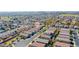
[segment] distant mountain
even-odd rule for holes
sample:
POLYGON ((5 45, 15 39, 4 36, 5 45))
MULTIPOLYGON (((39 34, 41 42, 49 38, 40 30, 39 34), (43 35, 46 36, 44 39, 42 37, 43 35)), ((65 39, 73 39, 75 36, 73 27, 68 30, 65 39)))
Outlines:
POLYGON ((29 11, 25 12, 0 12, 0 16, 32 16, 35 15, 33 16, 37 15, 35 16, 46 15, 56 15, 64 13, 69 14, 79 14, 79 11, 29 11))
POLYGON ((48 15, 49 14, 54 15, 56 13, 48 12, 0 12, 0 16, 28 16, 39 15, 37 16, 42 15, 48 15))

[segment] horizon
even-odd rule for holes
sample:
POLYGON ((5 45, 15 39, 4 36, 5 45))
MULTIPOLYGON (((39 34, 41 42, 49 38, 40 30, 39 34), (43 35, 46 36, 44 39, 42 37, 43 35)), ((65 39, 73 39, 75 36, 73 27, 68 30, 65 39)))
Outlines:
POLYGON ((22 16, 35 15, 44 15, 49 14, 53 15, 62 14, 79 14, 79 11, 3 11, 5 12, 0 12, 0 16, 22 16))

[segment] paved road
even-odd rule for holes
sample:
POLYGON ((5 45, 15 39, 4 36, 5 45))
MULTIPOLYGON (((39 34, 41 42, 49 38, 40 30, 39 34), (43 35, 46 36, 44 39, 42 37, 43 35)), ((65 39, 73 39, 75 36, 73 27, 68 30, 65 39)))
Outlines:
POLYGON ((74 38, 76 46, 79 47, 79 39, 77 35, 77 33, 78 32, 74 31, 74 38))
POLYGON ((17 43, 13 46, 18 47, 24 47, 28 44, 30 44, 28 43, 32 40, 30 39, 26 39, 24 40, 22 39, 18 42, 14 41, 17 43))

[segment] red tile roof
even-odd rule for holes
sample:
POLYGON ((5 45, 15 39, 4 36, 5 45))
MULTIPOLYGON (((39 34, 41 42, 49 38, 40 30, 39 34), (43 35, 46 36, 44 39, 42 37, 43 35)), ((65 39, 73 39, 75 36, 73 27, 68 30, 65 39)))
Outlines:
POLYGON ((55 42, 54 46, 55 44, 55 46, 66 47, 70 47, 72 45, 67 43, 61 42, 55 42))
POLYGON ((46 45, 43 43, 38 42, 34 42, 30 45, 33 46, 40 47, 44 47, 46 45))

